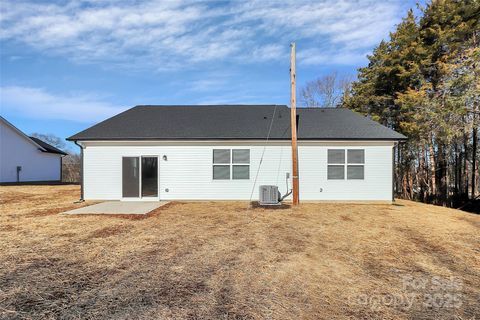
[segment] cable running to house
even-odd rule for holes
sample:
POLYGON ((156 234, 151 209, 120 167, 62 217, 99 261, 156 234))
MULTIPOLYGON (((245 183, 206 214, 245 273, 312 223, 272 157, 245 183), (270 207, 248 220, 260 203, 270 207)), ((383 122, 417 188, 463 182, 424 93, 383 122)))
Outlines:
POLYGON ((263 160, 267 145, 268 145, 269 139, 273 125, 274 120, 276 115, 277 105, 275 105, 272 117, 270 123, 267 135, 263 149, 259 164, 256 173, 255 177, 254 182, 249 200, 249 208, 251 203, 256 184, 259 173, 263 160))

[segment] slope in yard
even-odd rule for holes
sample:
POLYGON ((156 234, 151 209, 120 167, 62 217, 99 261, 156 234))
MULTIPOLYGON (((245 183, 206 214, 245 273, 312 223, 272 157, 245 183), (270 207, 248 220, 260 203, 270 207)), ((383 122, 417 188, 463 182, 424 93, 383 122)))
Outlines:
POLYGON ((304 204, 294 209, 288 207, 280 210, 249 209, 246 202, 174 202, 158 209, 147 218, 100 216, 65 216, 57 213, 80 206, 72 203, 79 197, 79 186, 0 186, 0 318, 17 319, 29 318, 42 319, 102 319, 197 318, 274 319, 301 318, 310 319, 353 318, 456 318, 471 319, 480 314, 480 217, 459 211, 399 200, 395 205, 304 204))

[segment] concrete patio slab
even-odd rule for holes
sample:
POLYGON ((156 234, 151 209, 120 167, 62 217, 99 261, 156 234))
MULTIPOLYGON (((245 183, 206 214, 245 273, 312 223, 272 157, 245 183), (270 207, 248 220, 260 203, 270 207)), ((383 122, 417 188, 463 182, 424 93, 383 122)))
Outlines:
POLYGON ((146 214, 168 203, 168 201, 108 201, 64 212, 62 214, 146 214))

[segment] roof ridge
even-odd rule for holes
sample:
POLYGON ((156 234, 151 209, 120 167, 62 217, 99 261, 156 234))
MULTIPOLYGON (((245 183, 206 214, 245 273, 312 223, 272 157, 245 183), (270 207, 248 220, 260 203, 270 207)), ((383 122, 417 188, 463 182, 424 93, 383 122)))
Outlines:
POLYGON ((268 107, 283 106, 287 107, 287 105, 283 104, 197 104, 183 105, 179 104, 179 105, 174 104, 170 105, 153 105, 147 104, 149 105, 137 105, 132 108, 147 107, 265 107, 263 106, 268 107))
POLYGON ((319 106, 317 107, 297 107, 297 109, 319 109, 323 110, 328 109, 330 110, 335 109, 345 109, 350 110, 350 109, 342 107, 323 107, 319 106))

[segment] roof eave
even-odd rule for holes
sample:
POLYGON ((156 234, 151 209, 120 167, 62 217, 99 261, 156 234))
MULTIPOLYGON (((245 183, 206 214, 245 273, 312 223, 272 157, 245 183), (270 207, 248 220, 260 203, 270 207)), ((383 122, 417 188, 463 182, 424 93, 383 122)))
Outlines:
MULTIPOLYGON (((70 137, 65 140, 70 141, 138 141, 189 141, 193 140, 197 141, 233 140, 265 140, 265 137, 239 137, 241 138, 233 137, 214 137, 210 138, 200 137, 167 137, 169 138, 161 137, 148 137, 128 138, 124 137, 120 138, 80 138, 70 137)), ((320 138, 322 137, 316 137, 314 138, 298 138, 299 141, 321 141, 325 140, 332 141, 405 141, 409 138, 406 137, 390 138, 377 138, 369 137, 371 138, 349 137, 338 137, 334 138, 328 137, 320 138)), ((270 137, 269 140, 284 141, 288 141, 292 139, 288 138, 274 138, 270 137)))
POLYGON ((67 153, 66 153, 62 151, 63 152, 58 152, 46 150, 47 151, 39 150, 44 153, 57 154, 65 156, 69 154, 67 153))

